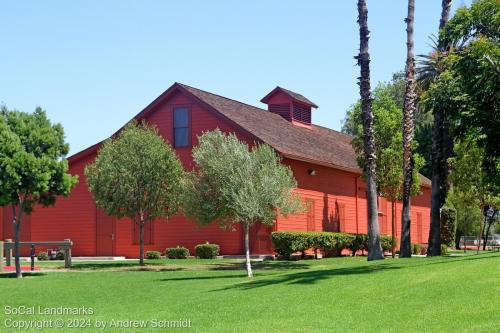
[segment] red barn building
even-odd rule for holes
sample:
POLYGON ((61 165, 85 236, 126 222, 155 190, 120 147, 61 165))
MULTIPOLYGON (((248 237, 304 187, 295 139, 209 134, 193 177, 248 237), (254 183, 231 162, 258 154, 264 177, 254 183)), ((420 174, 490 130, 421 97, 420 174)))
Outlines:
MULTIPOLYGON (((185 168, 190 170, 193 166, 191 150, 197 143, 197 136, 203 132, 218 128, 225 132, 234 132, 242 140, 248 143, 256 142, 269 144, 283 157, 283 163, 290 166, 298 182, 297 191, 307 204, 308 211, 303 214, 278 218, 274 227, 259 225, 254 226, 251 235, 252 253, 266 254, 272 252, 270 234, 273 230, 336 231, 354 233, 367 233, 367 210, 365 186, 350 143, 351 137, 340 132, 312 124, 311 117, 315 104, 300 94, 278 87, 260 101, 268 105, 266 110, 181 84, 175 83, 134 118, 156 125, 164 138, 173 145, 185 168)), ((38 208, 23 220, 21 241, 39 241, 71 239, 74 243, 73 254, 77 256, 116 256, 139 257, 138 232, 129 220, 110 217, 96 207, 85 181, 84 167, 94 160, 101 142, 69 157, 70 173, 79 175, 79 182, 68 198, 59 198, 54 207, 38 208)), ((146 226, 145 250, 161 250, 179 245, 188 247, 193 252, 195 244, 208 242, 220 244, 222 254, 242 254, 244 248, 242 230, 226 231, 219 228, 217 224, 200 227, 179 214, 168 221, 157 220, 146 226)), ((411 220, 411 240, 416 243, 424 243, 429 230, 430 180, 423 178, 421 194, 412 197, 411 220)), ((384 198, 378 198, 380 228, 381 234, 391 234, 391 205, 384 198)), ((0 213, 0 239, 12 238, 11 208, 5 207, 0 213)), ((397 232, 399 236, 401 220, 401 204, 396 208, 397 232)))

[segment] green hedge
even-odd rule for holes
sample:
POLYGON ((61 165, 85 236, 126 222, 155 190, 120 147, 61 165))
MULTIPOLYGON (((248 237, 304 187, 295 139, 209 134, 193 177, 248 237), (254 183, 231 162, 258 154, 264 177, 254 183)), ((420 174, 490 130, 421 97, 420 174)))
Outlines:
MULTIPOLYGON (((381 246, 384 252, 385 251, 391 251, 393 243, 393 239, 392 236, 388 235, 381 235, 380 238, 381 246)), ((395 241, 397 241, 396 239, 395 241)))
POLYGON ((367 251, 368 249, 368 238, 366 234, 355 234, 353 240, 348 248, 351 250, 353 257, 357 251, 367 251))
POLYGON ((344 233, 322 232, 285 232, 272 232, 272 240, 275 251, 280 255, 288 259, 293 253, 300 252, 304 254, 306 250, 310 249, 317 250, 319 249, 324 251, 328 254, 339 254, 344 249, 348 249, 355 237, 354 235, 344 233))
MULTIPOLYGON (((368 246, 367 238, 367 234, 357 234, 326 232, 306 232, 284 231, 272 232, 272 243, 277 254, 287 259, 294 253, 301 252, 303 257, 306 250, 311 249, 316 253, 318 249, 324 251, 327 256, 332 255, 336 256, 340 255, 342 250, 347 249, 351 250, 353 254, 360 250, 367 250, 368 246)), ((392 237, 387 235, 381 235, 381 244, 384 251, 390 251, 392 247, 392 237)))
POLYGON ((189 251, 187 248, 178 246, 174 248, 167 248, 165 253, 168 259, 186 259, 189 255, 189 251))
POLYGON ((162 254, 158 251, 147 251, 145 256, 147 260, 148 259, 160 259, 161 255, 162 254))
POLYGON ((215 244, 211 244, 207 242, 207 243, 203 244, 199 244, 195 246, 195 251, 196 257, 200 258, 201 259, 212 259, 216 258, 219 254, 220 249, 219 245, 215 244))

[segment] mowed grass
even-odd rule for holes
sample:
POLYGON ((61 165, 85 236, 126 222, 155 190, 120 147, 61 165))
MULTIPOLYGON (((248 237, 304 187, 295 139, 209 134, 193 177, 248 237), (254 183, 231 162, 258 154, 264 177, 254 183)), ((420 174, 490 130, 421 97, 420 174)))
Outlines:
MULTIPOLYGON (((119 332, 154 332, 173 331, 212 332, 500 332, 500 252, 458 257, 397 259, 369 262, 363 257, 351 257, 296 261, 272 261, 255 264, 255 277, 250 280, 246 278, 243 264, 235 260, 167 260, 149 261, 147 268, 137 268, 135 262, 77 263, 71 271, 43 271, 19 280, 5 274, 0 276, 1 332, 20 331, 3 327, 6 318, 25 320, 48 318, 43 316, 5 316, 4 306, 81 307, 92 307, 95 313, 90 316, 49 316, 53 319, 89 318, 93 321, 130 320, 170 320, 189 319, 193 323, 190 329, 121 328, 104 330, 119 332)), ((44 330, 64 332, 97 332, 103 330, 90 328, 44 330)), ((47 269, 54 269, 55 262, 42 265, 47 269)))

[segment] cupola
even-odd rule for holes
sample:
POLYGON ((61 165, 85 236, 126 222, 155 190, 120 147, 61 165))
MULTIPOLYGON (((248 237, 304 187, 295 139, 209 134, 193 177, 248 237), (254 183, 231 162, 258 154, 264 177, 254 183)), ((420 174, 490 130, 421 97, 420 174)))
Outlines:
POLYGON ((302 95, 278 86, 274 89, 260 101, 268 105, 268 111, 278 114, 295 125, 310 128, 311 126, 311 112, 312 108, 317 108, 317 105, 302 95))

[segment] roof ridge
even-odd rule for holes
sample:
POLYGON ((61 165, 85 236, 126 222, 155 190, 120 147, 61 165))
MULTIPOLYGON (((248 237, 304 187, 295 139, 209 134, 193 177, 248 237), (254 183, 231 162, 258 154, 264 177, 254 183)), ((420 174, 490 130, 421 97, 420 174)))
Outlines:
POLYGON ((244 105, 260 110, 260 111, 269 112, 268 110, 262 108, 243 102, 214 93, 201 89, 185 84, 179 82, 175 82, 178 84, 184 87, 185 87, 197 90, 201 92, 205 93, 221 98, 228 100, 244 105))

